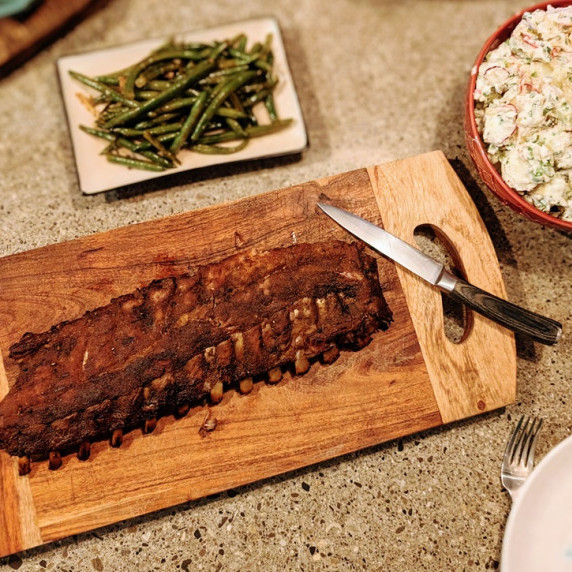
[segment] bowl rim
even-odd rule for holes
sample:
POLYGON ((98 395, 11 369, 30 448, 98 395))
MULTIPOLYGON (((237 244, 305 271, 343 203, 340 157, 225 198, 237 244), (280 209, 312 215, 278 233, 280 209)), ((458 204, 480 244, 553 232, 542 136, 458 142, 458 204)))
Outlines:
POLYGON ((488 168, 492 177, 497 185, 503 189, 504 197, 495 189, 491 187, 491 190, 512 207, 516 207, 518 212, 536 222, 549 226, 555 227, 561 230, 572 231, 572 221, 566 221, 542 211, 524 199, 522 195, 506 183, 489 158, 477 127, 475 116, 475 105, 473 95, 476 85, 477 72, 487 54, 508 38, 525 13, 537 10, 545 10, 550 6, 555 8, 572 6, 572 0, 554 0, 550 2, 542 2, 528 7, 516 13, 497 28, 493 34, 488 38, 479 53, 472 68, 467 93, 467 109, 468 117, 467 134, 475 144, 477 152, 488 168))

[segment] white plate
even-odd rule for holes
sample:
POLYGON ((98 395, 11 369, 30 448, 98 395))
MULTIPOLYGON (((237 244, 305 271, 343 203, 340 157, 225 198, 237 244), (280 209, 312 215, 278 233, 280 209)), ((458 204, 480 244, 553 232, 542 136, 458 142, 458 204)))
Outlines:
POLYGON ((288 65, 277 21, 273 18, 260 18, 201 31, 177 35, 175 40, 206 42, 226 39, 242 33, 246 34, 249 46, 258 41, 263 42, 268 34, 273 34, 272 47, 275 59, 274 68, 279 80, 274 93, 277 112, 280 118, 292 118, 293 122, 288 128, 273 134, 251 140, 244 150, 230 155, 206 155, 185 151, 180 154, 181 163, 179 167, 159 173, 129 169, 124 166, 110 163, 100 154, 108 142, 87 134, 79 129, 79 125, 93 126, 94 117, 80 101, 76 94, 92 94, 87 87, 74 80, 69 74, 70 69, 88 76, 102 75, 127 67, 148 55, 152 50, 166 42, 167 38, 158 38, 84 54, 66 56, 59 59, 57 65, 69 125, 81 190, 88 195, 158 177, 193 169, 231 162, 303 152, 307 145, 307 136, 300 106, 288 65))
POLYGON ((551 450, 534 470, 526 482, 520 496, 514 505, 509 516, 502 548, 501 566, 502 572, 533 572, 544 571, 549 572, 572 571, 572 435, 551 450))

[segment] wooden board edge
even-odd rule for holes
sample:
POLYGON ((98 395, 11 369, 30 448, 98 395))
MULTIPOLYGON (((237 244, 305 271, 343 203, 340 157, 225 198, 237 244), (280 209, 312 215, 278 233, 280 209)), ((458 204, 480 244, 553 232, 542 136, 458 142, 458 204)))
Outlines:
MULTIPOLYGON (((397 267, 398 276, 402 284, 442 417, 445 424, 508 405, 516 400, 516 347, 513 333, 475 313, 471 313, 471 323, 468 335, 457 345, 445 336, 441 292, 403 268, 397 267), (495 361, 487 360, 489 347, 495 347, 495 361), (439 347, 441 351, 435 352, 434 347, 439 347)), ((461 261, 465 261, 468 280, 499 296, 507 296, 495 251, 485 226, 471 198, 445 156, 440 150, 415 157, 396 161, 368 169, 384 228, 415 246, 414 231, 419 225, 429 225, 444 233, 461 261), (439 189, 430 186, 436 180, 448 181, 439 189), (407 203, 414 204, 417 208, 408 210, 407 203), (408 176, 412 172, 416 173, 415 179, 408 176), (402 168, 406 161, 408 170, 402 168)))
MULTIPOLYGON (((18 476, 18 460, 10 456, 4 451, 0 451, 0 486, 3 502, 0 511, 0 558, 44 543, 36 516, 36 512, 29 480, 18 476)), ((0 400, 8 393, 8 379, 1 353, 0 354, 0 400)))
MULTIPOLYGON (((40 545, 44 543, 38 524, 30 483, 28 479, 20 477, 18 473, 18 460, 10 456, 4 451, 0 451, 0 489, 3 501, 0 513, 0 557, 6 556, 25 549, 40 545)), ((8 381, 1 353, 0 354, 0 399, 2 399, 8 391, 8 381)))
POLYGON ((29 479, 18 476, 18 460, 9 456, 1 450, 0 455, 0 487, 3 491, 4 503, 0 512, 0 557, 5 556, 40 545, 45 542, 39 527, 29 479))

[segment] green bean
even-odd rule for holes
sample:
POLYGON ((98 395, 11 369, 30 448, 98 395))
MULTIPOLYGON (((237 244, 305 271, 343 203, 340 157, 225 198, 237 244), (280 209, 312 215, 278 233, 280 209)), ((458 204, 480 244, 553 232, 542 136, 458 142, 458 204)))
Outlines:
POLYGON ((127 167, 151 171, 161 172, 165 170, 165 167, 149 161, 145 161, 112 154, 107 154, 107 160, 111 162, 116 163, 127 166, 127 167))
POLYGON ((70 75, 75 79, 95 89, 114 101, 120 102, 130 107, 139 108, 139 103, 125 97, 121 94, 113 89, 102 83, 77 72, 71 71, 70 69, 70 75))
POLYGON ((247 39, 246 35, 242 34, 241 34, 236 42, 236 49, 241 52, 244 52, 246 48, 247 39))
POLYGON ((226 124, 230 127, 232 131, 238 135, 238 136, 246 138, 247 137, 246 133, 240 124, 236 119, 232 118, 226 118, 226 124))
POLYGON ((228 46, 228 42, 225 41, 218 44, 218 45, 214 47, 209 57, 211 59, 215 60, 226 50, 228 46))
POLYGON ((118 86, 120 82, 119 77, 107 76, 99 76, 93 79, 103 84, 111 86, 118 86))
POLYGON ((212 49, 213 45, 208 43, 202 42, 189 42, 185 44, 183 44, 186 49, 192 49, 197 51, 202 50, 208 49, 212 49))
POLYGON ((271 44, 272 42, 273 36, 270 32, 265 38, 265 42, 263 46, 263 52, 266 54, 270 53, 271 44))
POLYGON ((241 64, 243 63, 233 66, 226 67, 217 71, 211 72, 206 79, 211 78, 224 78, 229 75, 239 72, 243 71, 247 71, 249 68, 248 64, 241 64))
POLYGON ((106 155, 113 151, 115 151, 117 149, 117 145, 115 141, 109 143, 106 146, 100 153, 100 155, 106 155))
POLYGON ((243 104, 248 107, 249 106, 251 107, 260 101, 264 101, 266 97, 272 93, 270 89, 264 89, 251 95, 243 101, 243 104))
POLYGON ((229 69, 247 63, 244 59, 236 58, 222 58, 218 60, 218 66, 220 70, 229 69))
POLYGON ((244 119, 248 117, 248 116, 244 111, 240 111, 234 108, 230 107, 219 107, 215 114, 219 116, 237 119, 244 119))
POLYGON ((164 157, 168 159, 174 163, 180 164, 180 162, 171 151, 166 148, 162 143, 152 136, 149 131, 145 131, 144 137, 151 145, 157 149, 159 156, 164 157))
POLYGON ((265 90, 270 90, 274 88, 278 81, 274 78, 267 78, 263 81, 250 83, 243 88, 243 93, 245 94, 252 93, 256 93, 265 90))
POLYGON ((158 115, 148 120, 137 123, 134 127, 134 129, 139 130, 143 130, 151 128, 165 123, 174 119, 179 119, 180 115, 177 113, 163 113, 165 114, 158 115))
POLYGON ((164 91, 157 97, 147 101, 136 109, 133 110, 114 118, 104 125, 109 128, 113 127, 140 117, 146 113, 162 105, 185 90, 191 84, 210 72, 216 65, 213 60, 209 59, 198 64, 187 73, 175 82, 172 87, 164 91))
POLYGON ((173 141, 170 148, 171 152, 175 154, 178 153, 181 148, 185 143, 192 130, 194 129, 198 121, 206 103, 207 97, 207 92, 202 92, 194 104, 188 116, 176 137, 173 141))
POLYGON ((135 81, 135 85, 137 88, 141 88, 156 78, 169 72, 177 70, 181 68, 180 62, 167 62, 161 61, 155 65, 151 65, 138 76, 135 81))
POLYGON ((147 89, 157 91, 162 91, 172 86, 173 82, 168 80, 150 80, 145 86, 147 89))
POLYGON ((253 44, 249 53, 251 54, 249 55, 254 55, 260 53, 262 50, 263 45, 259 42, 257 42, 253 44))
POLYGON ((240 142, 240 143, 233 147, 226 147, 214 145, 210 145, 199 143, 196 144, 191 147, 191 150, 204 154, 231 154, 239 151, 245 148, 248 143, 247 138, 240 142))
POLYGON ((264 100, 265 106, 268 112, 270 120, 273 122, 277 120, 278 116, 276 110, 274 99, 272 92, 268 94, 264 100))
MULTIPOLYGON (((167 133, 179 130, 182 125, 182 122, 175 123, 162 125, 160 125, 146 130, 150 132, 150 133, 154 135, 167 133)), ((112 132, 125 136, 130 137, 144 136, 144 130, 132 128, 116 127, 112 128, 112 132)))
POLYGON ((236 60, 227 60, 225 67, 227 66, 248 64, 252 63, 256 61, 261 57, 261 53, 257 52, 252 54, 230 50, 229 52, 236 60))
POLYGON ((107 131, 100 130, 79 124, 79 128, 83 131, 89 134, 105 139, 109 141, 116 141, 118 137, 107 131))
POLYGON ((151 90, 141 90, 136 93, 136 99, 140 100, 144 100, 144 101, 153 99, 154 98, 161 94, 161 91, 151 90))
MULTIPOLYGON (((156 140, 164 144, 171 143, 177 135, 176 131, 172 133, 169 133, 156 136, 156 140)), ((152 145, 148 141, 144 140, 135 144, 133 150, 137 152, 141 152, 144 150, 152 149, 152 145)))
POLYGON ((109 118, 116 114, 129 110, 130 108, 126 107, 118 102, 108 102, 97 118, 97 121, 100 121, 105 118, 109 118))
POLYGON ((272 71, 272 64, 262 59, 257 59, 254 63, 255 66, 265 71, 270 72, 272 71))
POLYGON ((218 132, 222 130, 225 130, 227 127, 226 123, 221 120, 223 119, 218 119, 218 120, 213 118, 206 126, 204 131, 202 132, 205 134, 214 132, 218 132))
POLYGON ((229 96, 228 101, 233 108, 240 112, 245 113, 245 111, 244 107, 240 98, 237 94, 238 93, 234 92, 229 96))
POLYGON ((194 97, 181 98, 177 98, 153 111, 149 112, 149 117, 154 117, 158 114, 162 113, 166 113, 178 110, 183 108, 190 107, 194 104, 198 96, 197 97, 193 96, 194 97))
POLYGON ((184 95, 190 97, 197 97, 199 96, 202 90, 200 90, 193 88, 189 88, 184 91, 184 95))
POLYGON ((239 42, 246 41, 246 37, 244 33, 238 33, 238 34, 227 42, 228 46, 233 47, 231 46, 236 46, 239 42))
MULTIPOLYGON (((288 119, 284 120, 279 120, 271 124, 263 125, 248 126, 244 130, 248 138, 258 137, 270 134, 284 129, 292 124, 292 119, 288 119)), ((199 143, 209 145, 235 140, 241 138, 235 133, 231 131, 223 133, 203 136, 199 139, 199 143)))
POLYGON ((206 89, 213 88, 219 85, 225 81, 229 76, 229 75, 225 76, 215 76, 213 77, 209 76, 203 79, 199 83, 200 87, 206 89))
POLYGON ((199 120, 191 137, 191 141, 197 141, 214 115, 222 103, 229 95, 240 87, 249 80, 256 75, 256 72, 250 71, 246 72, 243 72, 233 77, 221 85, 221 89, 212 97, 204 113, 199 120))
POLYGON ((178 161, 171 161, 170 159, 163 157, 152 151, 148 150, 140 150, 142 151, 137 151, 139 154, 149 159, 153 162, 157 164, 161 165, 166 168, 172 168, 174 165, 174 163, 181 163, 178 161))

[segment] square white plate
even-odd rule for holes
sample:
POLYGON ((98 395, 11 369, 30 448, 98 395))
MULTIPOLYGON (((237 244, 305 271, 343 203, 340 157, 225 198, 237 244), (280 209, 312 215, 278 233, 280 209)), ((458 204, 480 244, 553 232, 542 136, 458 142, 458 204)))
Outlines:
POLYGON ((231 155, 207 155, 184 150, 180 154, 181 166, 158 173, 128 168, 122 165, 113 164, 100 154, 107 144, 105 140, 94 137, 80 130, 79 125, 94 126, 94 116, 78 98, 78 94, 91 95, 97 93, 72 78, 69 74, 71 70, 90 76, 104 75, 131 65, 144 58, 154 49, 165 43, 167 38, 153 39, 83 54, 66 56, 59 59, 57 65, 81 189, 84 194, 93 194, 163 176, 208 166, 252 159, 299 153, 307 147, 307 136, 300 106, 288 65, 278 23, 274 18, 260 18, 175 36, 175 40, 206 42, 230 38, 242 33, 246 34, 248 41, 247 48, 257 41, 263 42, 268 34, 273 34, 272 47, 275 59, 274 69, 279 80, 274 93, 276 109, 280 119, 293 118, 290 126, 276 133, 252 139, 244 149, 231 155))

